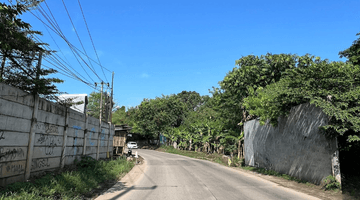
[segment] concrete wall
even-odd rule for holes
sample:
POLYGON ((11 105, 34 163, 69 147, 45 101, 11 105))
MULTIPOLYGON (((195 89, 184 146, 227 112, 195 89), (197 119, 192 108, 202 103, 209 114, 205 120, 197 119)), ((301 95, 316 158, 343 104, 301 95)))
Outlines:
POLYGON ((288 117, 280 117, 278 120, 279 123, 277 127, 273 127, 269 124, 261 126, 258 120, 253 120, 246 122, 244 126, 245 142, 245 162, 247 165, 271 169, 281 173, 286 174, 317 184, 321 183, 322 180, 329 175, 332 175, 333 168, 332 164, 333 156, 336 155, 337 147, 336 140, 327 138, 319 129, 319 127, 328 124, 328 118, 321 110, 321 109, 309 104, 302 104, 291 109, 291 111, 288 117))
POLYGON ((16 88, 0 83, 0 186, 6 185, 18 181, 22 181, 39 172, 57 169, 73 163, 76 158, 80 158, 83 155, 88 155, 97 159, 102 158, 106 158, 107 152, 112 153, 112 141, 114 133, 114 127, 109 125, 108 123, 102 122, 101 127, 98 119, 92 117, 88 117, 84 114, 49 101, 43 99, 35 98, 31 95, 16 88))

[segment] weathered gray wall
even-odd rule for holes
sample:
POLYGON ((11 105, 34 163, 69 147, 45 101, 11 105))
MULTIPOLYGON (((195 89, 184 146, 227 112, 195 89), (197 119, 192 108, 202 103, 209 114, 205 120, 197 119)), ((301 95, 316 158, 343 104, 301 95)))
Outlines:
POLYGON ((108 123, 102 122, 101 127, 98 119, 92 117, 88 117, 84 114, 76 111, 43 99, 39 99, 37 116, 33 116, 35 100, 33 96, 16 88, 0 83, 0 186, 19 181, 25 180, 25 173, 35 174, 42 171, 53 170, 73 163, 76 158, 80 158, 83 155, 88 155, 97 159, 102 158, 106 158, 108 151, 111 156, 112 150, 112 141, 114 133, 114 126, 110 126, 108 123), (31 130, 32 126, 34 131, 34 138, 31 143, 31 130), (26 171, 26 166, 29 161, 29 169, 28 173, 26 171))
POLYGON ((332 162, 333 156, 337 149, 336 140, 327 138, 319 129, 319 127, 328 124, 328 117, 321 111, 321 109, 309 104, 302 104, 291 109, 291 111, 288 117, 280 117, 278 126, 274 128, 269 124, 261 126, 258 120, 253 120, 246 122, 244 126, 245 142, 245 162, 247 165, 260 167, 274 170, 281 173, 286 174, 317 184, 321 183, 322 180, 329 175, 332 175, 332 162))

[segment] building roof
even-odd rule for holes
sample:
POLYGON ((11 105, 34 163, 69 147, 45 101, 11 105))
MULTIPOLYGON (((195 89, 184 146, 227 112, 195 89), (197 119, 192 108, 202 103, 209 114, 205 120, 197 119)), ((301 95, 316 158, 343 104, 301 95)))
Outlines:
POLYGON ((84 113, 86 112, 87 105, 88 103, 88 99, 87 94, 63 94, 59 96, 59 99, 63 100, 72 99, 72 102, 76 103, 80 102, 84 102, 81 104, 76 105, 76 104, 69 107, 79 112, 84 113))
POLYGON ((126 130, 130 130, 133 128, 127 125, 115 125, 115 131, 126 130))

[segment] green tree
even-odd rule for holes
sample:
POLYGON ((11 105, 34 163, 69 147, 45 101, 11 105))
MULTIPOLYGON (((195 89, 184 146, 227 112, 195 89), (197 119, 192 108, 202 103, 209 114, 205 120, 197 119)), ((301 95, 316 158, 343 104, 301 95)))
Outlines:
POLYGON ((153 99, 144 99, 138 107, 138 109, 136 112, 136 122, 140 130, 140 133, 149 139, 152 138, 159 138, 161 133, 165 133, 169 128, 177 125, 177 121, 179 117, 183 114, 183 105, 174 95, 168 96, 164 96, 153 99))
POLYGON ((360 141, 359 133, 360 129, 360 105, 358 100, 360 96, 360 66, 342 62, 330 62, 327 60, 322 60, 318 57, 310 56, 306 56, 307 61, 311 60, 310 64, 300 65, 297 68, 287 71, 285 76, 278 82, 256 90, 256 95, 252 95, 245 99, 245 105, 251 114, 259 116, 262 123, 269 119, 272 125, 276 126, 278 117, 283 115, 287 115, 290 110, 293 106, 308 102, 321 108, 330 118, 329 125, 322 127, 329 136, 336 137, 341 136, 347 133, 347 140, 348 144, 340 144, 344 147, 352 142, 360 141))
POLYGON ((112 119, 112 123, 119 125, 123 125, 124 124, 132 127, 131 133, 132 132, 134 133, 139 132, 135 119, 136 110, 138 110, 134 107, 131 107, 126 110, 125 106, 123 106, 121 107, 116 109, 113 113, 112 119))
POLYGON ((238 124, 247 120, 254 118, 254 116, 251 116, 243 105, 243 99, 249 96, 249 88, 253 88, 255 90, 260 87, 264 87, 269 84, 279 81, 281 77, 286 70, 295 68, 298 61, 298 56, 291 54, 284 54, 274 55, 269 53, 265 55, 259 56, 250 55, 243 57, 236 61, 237 66, 225 76, 224 80, 219 82, 220 88, 214 88, 212 92, 217 105, 217 109, 221 114, 224 120, 225 119, 226 128, 230 131, 236 132, 236 135, 240 135, 241 130, 239 128, 238 124))
POLYGON ((33 35, 37 35, 41 34, 40 32, 31 30, 30 24, 24 22, 16 16, 21 14, 27 10, 24 6, 19 4, 13 6, 0 3, 0 58, 1 62, 0 75, 0 81, 7 84, 17 87, 33 94, 39 94, 43 97, 47 98, 51 98, 53 94, 59 93, 54 83, 59 83, 64 82, 57 78, 45 78, 47 75, 56 73, 56 70, 50 69, 47 70, 43 69, 37 69, 36 67, 37 61, 41 60, 39 59, 41 53, 44 57, 52 53, 44 49, 41 46, 46 44, 37 43, 32 39, 33 35))
MULTIPOLYGON (((100 92, 92 92, 89 97, 88 100, 88 109, 87 113, 91 116, 96 117, 94 118, 99 118, 100 114, 100 110, 101 94, 100 92)), ((102 119, 103 121, 107 121, 109 118, 110 112, 112 112, 113 108, 116 107, 116 103, 114 102, 112 103, 112 107, 110 107, 110 98, 104 91, 103 95, 102 104, 102 119)))
MULTIPOLYGON (((19 4, 24 6, 28 9, 34 9, 42 2, 46 0, 16 0, 17 4, 19 4)), ((12 3, 12 0, 10 0, 8 1, 12 3)))
POLYGON ((344 57, 348 59, 348 63, 349 62, 355 65, 360 65, 360 32, 356 34, 359 38, 353 42, 353 44, 347 49, 343 51, 339 52, 339 54, 341 58, 344 57))
POLYGON ((127 121, 127 114, 125 106, 121 106, 123 107, 117 108, 115 112, 113 112, 112 119, 112 123, 115 124, 119 125, 128 124, 126 123, 127 121))

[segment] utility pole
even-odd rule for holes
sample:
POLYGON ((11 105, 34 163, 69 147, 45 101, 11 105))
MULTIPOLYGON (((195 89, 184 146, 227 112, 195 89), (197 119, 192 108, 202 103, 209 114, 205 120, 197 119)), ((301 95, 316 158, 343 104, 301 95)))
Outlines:
MULTIPOLYGON (((102 132, 102 106, 103 90, 103 85, 106 84, 102 80, 101 82, 101 92, 100 107, 99 124, 99 133, 97 143, 98 143, 97 146, 97 151, 96 158, 98 161, 99 157, 100 145, 100 140, 102 132)), ((97 83, 95 83, 95 86, 97 86, 97 83)), ((109 84, 108 82, 107 85, 109 85, 109 84)))
POLYGON ((114 72, 112 72, 112 78, 111 91, 111 95, 110 102, 111 100, 110 105, 110 121, 112 124, 112 115, 113 101, 113 87, 114 87, 113 83, 114 79, 114 72))
POLYGON ((39 53, 39 59, 38 61, 36 71, 37 69, 36 73, 36 77, 35 90, 36 95, 39 91, 39 84, 40 74, 42 59, 43 52, 41 50, 39 53))
POLYGON ((103 85, 106 84, 109 86, 109 83, 106 83, 102 81, 101 83, 95 83, 95 86, 97 86, 97 84, 101 84, 101 92, 100 107, 100 113, 99 118, 101 124, 102 118, 102 108, 103 94, 103 85))

